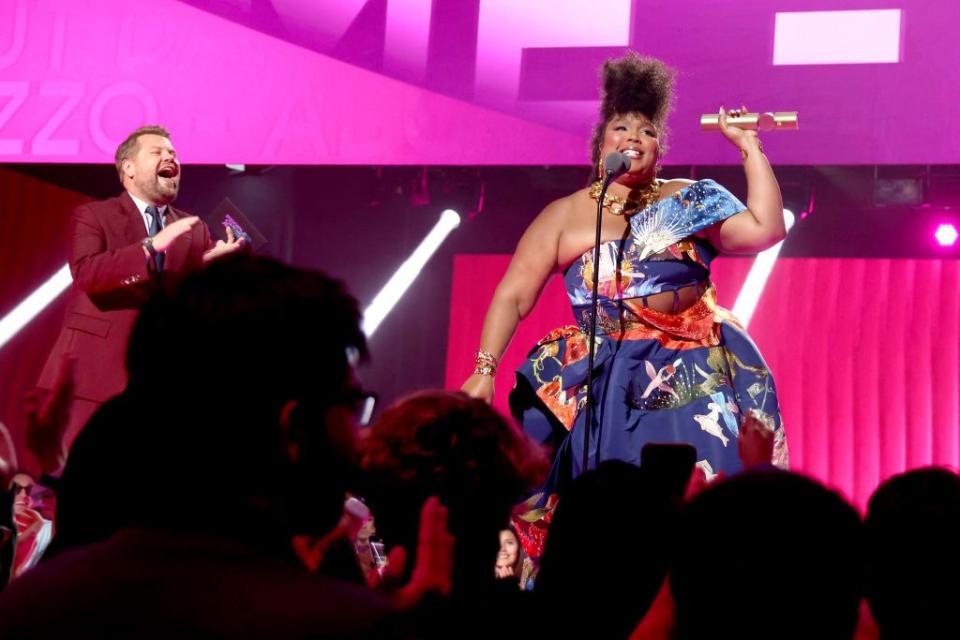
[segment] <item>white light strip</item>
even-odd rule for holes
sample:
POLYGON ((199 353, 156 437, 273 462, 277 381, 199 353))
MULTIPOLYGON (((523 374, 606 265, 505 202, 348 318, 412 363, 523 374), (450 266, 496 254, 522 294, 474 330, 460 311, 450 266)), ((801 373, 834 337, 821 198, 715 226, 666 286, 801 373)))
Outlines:
POLYGON ((0 349, 37 315, 41 312, 70 285, 72 281, 69 266, 65 264, 62 268, 0 320, 0 349))
POLYGON ((367 336, 371 336, 414 281, 426 263, 446 238, 460 223, 460 215, 449 209, 443 211, 437 223, 405 262, 397 270, 376 296, 364 312, 362 329, 367 336))
POLYGON ((364 426, 368 425, 372 417, 374 409, 375 409, 376 401, 374 397, 367 397, 364 402, 361 416, 358 422, 359 425, 364 426))
MULTIPOLYGON (((732 311, 744 328, 748 326, 760 297, 781 249, 783 241, 781 241, 757 255, 738 296, 732 311)), ((787 232, 791 229, 796 218, 791 210, 784 209, 784 219, 787 232)))

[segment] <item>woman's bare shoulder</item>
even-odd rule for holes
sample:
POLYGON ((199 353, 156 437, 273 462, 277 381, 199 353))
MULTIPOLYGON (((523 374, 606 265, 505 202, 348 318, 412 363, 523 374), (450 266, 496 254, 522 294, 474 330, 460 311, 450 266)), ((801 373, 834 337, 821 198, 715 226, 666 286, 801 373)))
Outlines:
POLYGON ((584 188, 567 195, 559 198, 547 204, 538 216, 538 220, 550 223, 565 225, 577 212, 583 208, 584 202, 589 201, 588 189, 584 188))

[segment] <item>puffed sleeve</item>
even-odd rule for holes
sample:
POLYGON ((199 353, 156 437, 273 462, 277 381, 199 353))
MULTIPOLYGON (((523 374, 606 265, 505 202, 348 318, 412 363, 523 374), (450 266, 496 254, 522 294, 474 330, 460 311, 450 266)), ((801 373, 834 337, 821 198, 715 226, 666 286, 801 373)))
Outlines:
POLYGON ((704 179, 689 185, 632 217, 631 226, 635 241, 641 248, 640 259, 654 254, 693 234, 747 209, 740 200, 726 189, 711 179, 704 179))

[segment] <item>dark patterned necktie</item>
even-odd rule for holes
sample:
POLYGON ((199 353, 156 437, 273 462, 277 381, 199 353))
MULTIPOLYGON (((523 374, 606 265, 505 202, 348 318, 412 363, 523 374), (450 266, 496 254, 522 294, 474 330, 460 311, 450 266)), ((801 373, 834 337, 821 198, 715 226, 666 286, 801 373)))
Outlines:
MULTIPOLYGON (((154 237, 162 229, 161 218, 158 208, 152 205, 146 206, 146 213, 150 216, 149 235, 150 237, 154 237)), ((158 252, 154 257, 156 268, 158 273, 162 272, 163 268, 165 254, 158 252)))

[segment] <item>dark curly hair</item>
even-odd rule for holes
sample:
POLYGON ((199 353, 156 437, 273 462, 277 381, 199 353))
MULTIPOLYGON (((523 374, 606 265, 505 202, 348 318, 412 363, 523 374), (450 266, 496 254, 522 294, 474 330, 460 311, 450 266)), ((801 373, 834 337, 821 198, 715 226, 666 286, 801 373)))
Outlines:
POLYGON ((500 415, 487 403, 458 392, 424 391, 403 399, 380 416, 362 444, 363 494, 373 511, 378 532, 390 546, 397 544, 415 551, 421 506, 429 496, 437 496, 449 510, 449 531, 456 539, 454 586, 495 579, 492 564, 499 547, 498 532, 508 520, 512 507, 545 477, 548 467, 544 453, 516 427, 500 415))
POLYGON ((592 167, 596 167, 600 160, 600 150, 605 128, 614 115, 637 113, 643 114, 655 124, 658 130, 661 152, 666 150, 666 120, 673 107, 673 88, 675 71, 656 58, 642 56, 630 50, 623 57, 606 60, 601 70, 601 92, 600 119, 595 125, 590 143, 592 167))
POLYGON ((431 495, 455 499, 465 495, 490 497, 495 496, 508 508, 541 480, 546 470, 544 454, 520 430, 506 420, 484 401, 471 398, 461 392, 437 391, 421 391, 405 398, 387 410, 372 427, 363 443, 363 461, 367 472, 378 476, 379 488, 394 481, 417 493, 419 502, 431 495))

